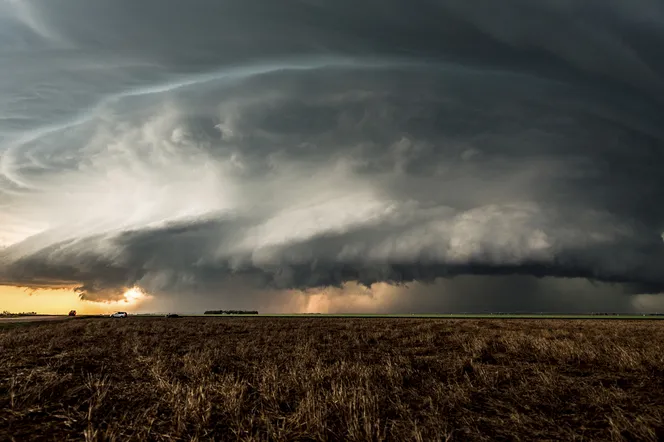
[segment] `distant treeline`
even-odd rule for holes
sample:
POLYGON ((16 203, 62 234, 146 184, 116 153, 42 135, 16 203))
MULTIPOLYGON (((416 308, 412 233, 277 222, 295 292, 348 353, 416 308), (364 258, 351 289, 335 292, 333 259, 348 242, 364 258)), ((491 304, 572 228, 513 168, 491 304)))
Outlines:
POLYGON ((35 316, 38 314, 35 312, 27 312, 13 313, 8 311, 4 311, 0 313, 0 317, 8 317, 27 316, 35 316))
POLYGON ((229 314, 231 315, 236 314, 234 315, 245 314, 247 315, 252 314, 258 314, 258 311, 240 310, 208 310, 210 311, 205 311, 204 314, 229 314))

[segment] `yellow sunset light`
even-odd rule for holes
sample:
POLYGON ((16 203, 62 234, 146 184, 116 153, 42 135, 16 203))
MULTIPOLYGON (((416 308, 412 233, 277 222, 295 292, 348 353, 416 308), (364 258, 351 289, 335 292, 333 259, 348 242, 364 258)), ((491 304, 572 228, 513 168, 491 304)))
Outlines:
POLYGON ((150 296, 145 293, 138 287, 134 287, 126 291, 123 295, 124 300, 120 301, 122 303, 134 304, 138 303, 143 300, 148 299, 150 296))

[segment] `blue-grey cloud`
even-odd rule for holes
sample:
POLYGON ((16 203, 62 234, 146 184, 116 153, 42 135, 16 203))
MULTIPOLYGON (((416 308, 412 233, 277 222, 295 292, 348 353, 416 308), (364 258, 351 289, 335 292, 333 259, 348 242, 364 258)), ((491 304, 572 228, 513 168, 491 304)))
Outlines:
POLYGON ((664 181, 664 76, 664 64, 657 49, 664 43, 664 6, 653 0, 630 5, 615 1, 558 2, 509 0, 498 8, 489 1, 381 2, 264 1, 194 2, 28 0, 2 4, 0 35, 13 36, 0 42, 0 239, 0 282, 28 286, 76 286, 86 299, 112 299, 136 284, 155 294, 201 292, 233 297, 224 287, 251 287, 259 293, 360 283, 439 281, 440 276, 516 274, 531 282, 552 277, 584 279, 617 285, 614 294, 663 292, 664 181))

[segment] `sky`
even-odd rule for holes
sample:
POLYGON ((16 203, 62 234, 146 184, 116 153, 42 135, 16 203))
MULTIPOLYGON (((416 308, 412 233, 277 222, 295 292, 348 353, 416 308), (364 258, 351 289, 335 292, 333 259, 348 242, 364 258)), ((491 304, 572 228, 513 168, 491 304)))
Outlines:
POLYGON ((0 0, 0 310, 49 312, 126 310, 195 312, 210 309, 253 309, 265 312, 332 312, 424 313, 473 311, 664 312, 664 56, 664 4, 658 0, 503 0, 313 0, 141 0, 0 0))

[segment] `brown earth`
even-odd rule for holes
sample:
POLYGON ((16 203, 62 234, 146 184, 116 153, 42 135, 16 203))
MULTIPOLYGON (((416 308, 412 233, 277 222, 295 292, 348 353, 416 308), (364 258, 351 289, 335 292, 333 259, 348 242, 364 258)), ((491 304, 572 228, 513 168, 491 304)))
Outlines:
POLYGON ((504 320, 276 318, 133 318, 114 320, 98 318, 0 328, 0 440, 462 440, 664 440, 664 323, 658 321, 504 320))

